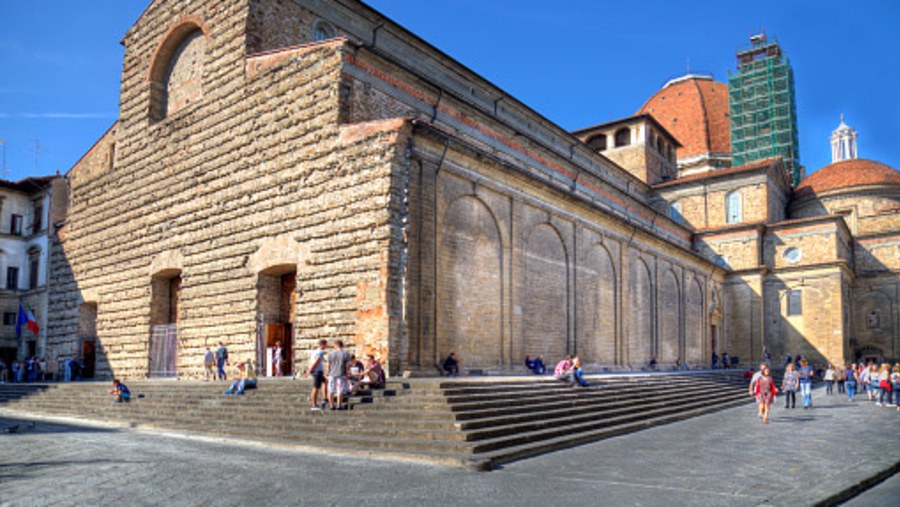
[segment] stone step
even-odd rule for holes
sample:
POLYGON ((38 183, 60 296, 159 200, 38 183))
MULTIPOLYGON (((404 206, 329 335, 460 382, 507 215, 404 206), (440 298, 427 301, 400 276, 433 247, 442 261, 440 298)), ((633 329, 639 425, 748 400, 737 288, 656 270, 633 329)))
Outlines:
POLYGON ((307 409, 311 382, 282 379, 261 381, 260 387, 241 397, 221 397, 226 383, 141 381, 128 383, 135 397, 130 404, 112 404, 108 383, 88 383, 0 386, 0 410, 5 409, 110 421, 121 424, 292 445, 305 445, 420 457, 468 467, 482 467, 620 433, 749 402, 745 383, 736 375, 661 375, 593 377, 591 388, 574 388, 553 379, 414 379, 391 382, 386 388, 349 398, 350 411, 314 412, 307 409))

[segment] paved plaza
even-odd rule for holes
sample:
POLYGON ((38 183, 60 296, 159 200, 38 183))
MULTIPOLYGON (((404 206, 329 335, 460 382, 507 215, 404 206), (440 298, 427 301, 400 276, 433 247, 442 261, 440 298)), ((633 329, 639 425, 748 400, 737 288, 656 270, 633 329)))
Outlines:
MULTIPOLYGON (((1 506, 64 505, 364 505, 642 505, 742 506, 747 505, 813 505, 900 465, 900 412, 865 402, 848 403, 843 396, 826 397, 822 390, 815 391, 815 409, 786 411, 778 406, 766 427, 756 419, 754 405, 744 406, 510 464, 492 472, 476 472, 412 462, 333 456, 326 452, 310 452, 136 430, 37 420, 17 419, 0 412, 0 424, 4 428, 18 425, 17 433, 0 433, 0 502, 1 506)), ((893 505, 900 486, 895 476, 850 503, 870 507, 893 505)))

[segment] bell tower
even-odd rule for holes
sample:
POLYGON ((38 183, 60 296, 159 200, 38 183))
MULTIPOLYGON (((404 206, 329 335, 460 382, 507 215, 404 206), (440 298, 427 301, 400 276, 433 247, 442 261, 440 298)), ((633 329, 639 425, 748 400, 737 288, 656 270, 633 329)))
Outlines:
POLYGON ((832 163, 858 158, 857 143, 857 131, 845 124, 843 115, 842 113, 839 127, 831 134, 832 159, 832 163))

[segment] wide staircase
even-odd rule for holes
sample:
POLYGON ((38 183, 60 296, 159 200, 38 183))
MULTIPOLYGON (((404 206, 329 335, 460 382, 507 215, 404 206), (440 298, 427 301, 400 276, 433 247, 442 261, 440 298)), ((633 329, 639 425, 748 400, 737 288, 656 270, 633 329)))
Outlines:
POLYGON ((31 384, 0 384, 0 415, 34 414, 80 418, 124 425, 296 446, 324 447, 362 456, 375 455, 411 458, 484 470, 518 459, 688 418, 752 401, 739 372, 588 376, 591 386, 574 388, 548 377, 493 377, 454 379, 415 379, 390 381, 385 389, 362 392, 350 399, 348 411, 310 411, 308 403, 309 381, 262 380, 259 389, 247 391, 246 396, 222 396, 224 383, 172 381, 129 382, 133 397, 131 404, 113 404, 107 383, 31 384))

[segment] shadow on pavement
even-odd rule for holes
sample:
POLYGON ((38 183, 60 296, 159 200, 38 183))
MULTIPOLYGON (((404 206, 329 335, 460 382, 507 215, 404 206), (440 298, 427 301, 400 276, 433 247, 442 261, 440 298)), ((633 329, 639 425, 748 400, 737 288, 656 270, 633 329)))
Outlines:
POLYGON ((38 420, 7 417, 0 417, 0 442, 2 442, 2 438, 20 436, 35 433, 109 433, 119 431, 114 428, 104 428, 38 420))

